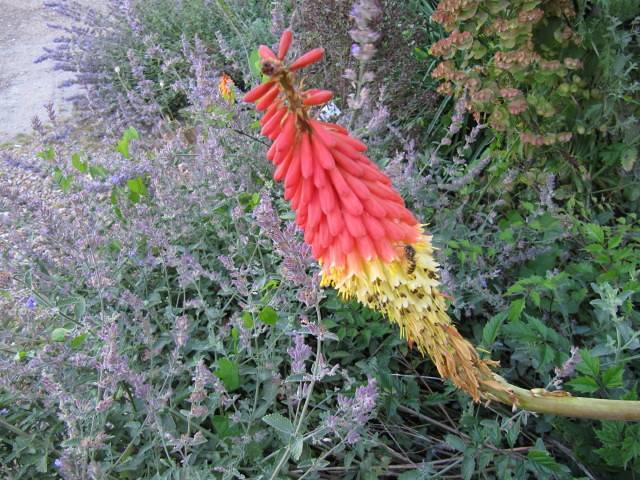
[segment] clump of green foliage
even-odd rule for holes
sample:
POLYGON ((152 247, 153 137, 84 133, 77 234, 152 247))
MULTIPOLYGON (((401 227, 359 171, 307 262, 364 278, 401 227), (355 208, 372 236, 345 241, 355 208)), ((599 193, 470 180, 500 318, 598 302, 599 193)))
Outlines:
POLYGON ((577 104, 592 94, 585 87, 586 83, 579 75, 582 65, 578 48, 580 41, 568 23, 576 15, 570 2, 519 1, 515 2, 495 1, 489 2, 477 1, 473 2, 442 2, 432 17, 444 26, 449 35, 435 43, 429 50, 431 54, 444 59, 432 72, 433 77, 444 80, 437 90, 444 94, 469 95, 469 107, 478 121, 486 121, 495 131, 518 137, 524 145, 552 145, 569 141, 572 137, 577 104))
MULTIPOLYGON (((441 115, 425 119, 431 133, 439 131, 446 141, 438 142, 420 158, 419 168, 428 175, 424 198, 416 194, 415 205, 425 205, 424 212, 441 244, 446 283, 453 295, 456 315, 481 346, 491 349, 512 383, 532 387, 563 388, 577 395, 631 399, 636 398, 639 344, 637 325, 639 246, 639 181, 637 128, 639 115, 638 7, 620 2, 548 2, 449 1, 434 9, 436 20, 450 30, 430 51, 444 57, 432 76, 452 82, 443 89, 460 96, 455 109, 444 99, 441 115), (499 90, 506 87, 519 89, 524 112, 513 113, 499 90), (517 53, 528 48, 530 63, 515 69, 501 62, 517 53), (562 142, 530 142, 529 133, 556 138, 561 130, 572 133, 562 142), (485 125, 474 144, 465 138, 475 121, 485 125), (563 66, 552 76, 541 63, 557 60, 563 66), (478 102, 477 93, 489 88, 492 102, 478 102), (570 70, 564 63, 565 58, 581 59, 577 70, 570 70), (523 17, 538 10, 536 23, 522 22, 523 17), (540 109, 539 98, 548 103, 550 116, 540 109)), ((545 418, 528 423, 537 432, 551 429, 547 444, 553 444, 552 438, 571 443, 578 463, 604 475, 630 479, 638 470, 638 441, 619 424, 607 422, 600 424, 545 418), (615 430, 622 436, 615 442, 608 441, 615 430)))

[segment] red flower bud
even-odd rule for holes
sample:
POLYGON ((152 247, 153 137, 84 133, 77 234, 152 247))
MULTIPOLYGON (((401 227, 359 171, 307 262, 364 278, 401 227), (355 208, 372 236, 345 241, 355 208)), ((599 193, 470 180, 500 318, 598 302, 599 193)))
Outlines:
POLYGON ((254 102, 260 98, 274 85, 274 81, 270 81, 259 85, 250 90, 247 94, 244 95, 243 100, 245 102, 254 102))
POLYGON ((315 48, 306 53, 294 61, 289 67, 289 71, 294 71, 312 64, 318 61, 323 57, 324 53, 324 48, 315 48))
POLYGON ((260 45, 258 49, 258 52, 261 57, 266 60, 277 60, 277 58, 275 54, 270 48, 265 45, 260 45))
POLYGON ((325 90, 321 90, 305 97, 303 101, 303 104, 308 106, 324 104, 325 103, 332 99, 333 95, 332 91, 325 90))
POLYGON ((279 93, 279 89, 277 86, 273 86, 260 100, 257 104, 256 107, 257 110, 260 111, 264 110, 272 104, 273 100, 277 97, 279 93))
POLYGON ((293 35, 291 30, 287 29, 282 33, 279 44, 278 55, 278 59, 283 60, 284 59, 292 42, 293 35))

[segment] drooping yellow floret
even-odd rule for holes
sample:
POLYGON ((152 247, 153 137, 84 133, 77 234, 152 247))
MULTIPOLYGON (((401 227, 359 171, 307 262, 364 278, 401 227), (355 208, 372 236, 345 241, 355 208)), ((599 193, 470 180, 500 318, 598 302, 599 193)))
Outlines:
POLYGON ((433 249, 429 236, 421 235, 418 242, 411 245, 412 251, 402 259, 386 262, 376 259, 366 262, 360 272, 349 272, 341 268, 333 268, 323 273, 322 285, 335 287, 344 299, 354 298, 369 307, 384 314, 392 322, 398 325, 402 335, 423 354, 428 354, 433 360, 440 374, 471 394, 476 401, 480 398, 480 382, 492 379, 489 367, 493 362, 480 360, 473 346, 460 335, 452 324, 447 312, 446 298, 437 288, 439 284, 437 272, 438 265, 433 258, 433 249))

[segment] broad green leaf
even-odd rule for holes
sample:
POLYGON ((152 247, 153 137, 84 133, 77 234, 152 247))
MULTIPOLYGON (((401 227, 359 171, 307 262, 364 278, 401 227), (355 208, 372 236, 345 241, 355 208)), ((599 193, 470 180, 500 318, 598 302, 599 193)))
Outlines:
POLYGON ((554 472, 558 472, 564 470, 561 465, 560 466, 550 454, 542 450, 532 449, 527 454, 528 459, 537 465, 543 468, 554 472))
POLYGON ((257 78, 261 78, 262 74, 260 64, 260 56, 257 49, 250 52, 249 59, 249 67, 252 75, 257 78))
POLYGON ((532 301, 535 306, 539 308, 541 303, 541 297, 539 292, 535 290, 534 290, 530 292, 529 297, 532 301))
POLYGON ((81 321, 86 311, 86 302, 84 298, 81 297, 80 296, 74 306, 74 311, 75 317, 77 321, 81 321))
POLYGON ((525 301, 524 297, 513 301, 510 305, 508 311, 508 318, 510 322, 512 322, 519 319, 524 309, 525 305, 525 301))
POLYGON ((45 149, 37 153, 36 156, 48 161, 51 161, 55 159, 55 150, 51 147, 46 147, 45 149))
POLYGON ((135 140, 139 139, 139 135, 135 128, 129 126, 123 133, 120 140, 116 143, 116 151, 122 154, 124 158, 129 159, 130 155, 129 147, 131 140, 135 140))
POLYGON ((599 387, 594 378, 586 376, 580 376, 566 383, 570 386, 575 390, 581 393, 593 393, 597 391, 599 387))
POLYGON ((254 322, 252 316, 249 312, 243 312, 241 316, 242 321, 243 323, 243 327, 246 329, 250 329, 254 326, 254 322))
POLYGON ((470 480, 475 472, 476 462, 474 456, 470 455, 465 455, 464 459, 462 463, 461 470, 462 476, 464 480, 470 480))
POLYGON ((606 388, 618 388, 623 386, 623 381, 624 365, 617 365, 609 368, 603 373, 602 378, 603 383, 606 388))
POLYGON ((84 333, 82 334, 77 336, 73 338, 70 342, 70 344, 71 348, 76 349, 80 347, 85 342, 88 337, 88 333, 84 333))
POLYGON ((260 311, 259 316, 260 321, 268 325, 272 326, 276 324, 278 317, 277 313, 271 306, 266 306, 260 311))
POLYGON ((227 358, 221 358, 218 362, 218 367, 214 374, 222 381, 228 391, 233 391, 240 387, 240 383, 239 368, 237 364, 227 358))
POLYGON ((303 444, 304 444, 302 436, 298 435, 294 440, 291 449, 292 460, 297 461, 299 460, 303 450, 303 444))
POLYGON ((589 239, 600 244, 604 244, 604 230, 600 225, 592 223, 584 224, 584 231, 589 239))
POLYGON ((69 332, 69 330, 65 328, 57 328, 52 331, 51 335, 51 339, 55 342, 64 342, 66 337, 69 332))
POLYGON ((81 158, 79 153, 74 153, 71 158, 72 166, 82 173, 86 173, 88 170, 88 165, 86 162, 82 162, 81 158))
POLYGON ((285 434, 292 435, 294 431, 294 427, 290 420, 278 413, 273 413, 263 417, 261 420, 273 428, 285 434))
POLYGON ((581 361, 576 367, 579 372, 597 378, 600 372, 600 361, 598 357, 593 356, 586 350, 580 350, 580 355, 581 361))
POLYGON ((637 160, 638 156, 638 151, 636 147, 632 146, 628 146, 621 155, 621 164, 623 168, 627 173, 633 170, 634 165, 637 160))
POLYGON ((500 328, 505 320, 507 316, 507 312, 502 312, 492 317, 483 328, 482 338, 482 342, 485 347, 490 347, 495 341, 498 335, 500 328))
POLYGON ((234 436, 240 434, 240 424, 232 424, 229 419, 227 415, 215 415, 211 417, 211 419, 216 433, 220 439, 223 439, 230 436, 234 436))
POLYGON ((130 191, 141 196, 146 196, 148 193, 144 180, 140 177, 136 177, 127 181, 127 185, 130 191))
POLYGON ((464 452, 465 451, 467 446, 465 442, 459 437, 455 435, 449 434, 448 433, 445 437, 445 442, 449 445, 456 450, 460 452, 464 452))
POLYGON ((637 424, 633 426, 628 426, 626 430, 625 438, 622 444, 622 452, 624 464, 624 468, 626 469, 629 462, 635 458, 640 458, 640 434, 637 424), (635 432, 633 430, 635 426, 635 432))

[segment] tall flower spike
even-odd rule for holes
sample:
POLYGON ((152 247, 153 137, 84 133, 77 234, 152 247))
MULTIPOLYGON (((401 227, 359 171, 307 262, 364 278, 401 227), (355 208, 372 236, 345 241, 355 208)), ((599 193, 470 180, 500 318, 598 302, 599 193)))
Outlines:
POLYGON ((324 53, 323 49, 311 50, 287 66, 283 62, 292 40, 292 33, 286 29, 281 38, 277 56, 267 47, 260 47, 262 73, 269 79, 244 95, 244 101, 256 103, 256 109, 265 112, 260 122, 261 133, 273 141, 266 156, 275 166, 274 179, 284 182, 284 194, 295 213, 295 221, 304 231, 304 240, 311 245, 313 254, 322 267, 322 285, 335 287, 343 298, 353 298, 382 313, 399 326, 402 335, 422 353, 430 355, 441 375, 469 393, 476 401, 482 399, 495 400, 537 412, 606 420, 640 420, 640 402, 571 397, 567 392, 548 392, 542 388, 527 390, 511 385, 489 369, 497 362, 480 359, 475 348, 458 333, 446 311, 446 296, 438 290, 437 264, 434 260, 431 238, 406 207, 402 198, 393 188, 389 179, 364 154, 367 146, 351 136, 343 126, 312 119, 311 109, 332 99, 330 92, 314 89, 303 91, 293 72, 320 60, 324 53))
POLYGON ((445 296, 438 290, 437 265, 433 258, 431 240, 395 190, 387 176, 365 156, 366 146, 340 125, 318 121, 312 117, 312 108, 327 102, 332 98, 332 92, 316 89, 302 90, 294 72, 321 59, 325 51, 320 48, 309 51, 287 66, 283 61, 292 40, 292 34, 288 30, 283 33, 277 55, 264 45, 259 48, 262 71, 269 79, 245 95, 244 101, 256 103, 258 110, 266 112, 261 121, 261 133, 274 141, 266 156, 276 167, 274 179, 284 181, 285 197, 295 212, 296 223, 304 230, 305 241, 311 245, 313 254, 322 267, 322 285, 335 287, 343 298, 356 298, 362 303, 381 312, 399 326, 402 335, 422 353, 430 355, 441 374, 469 393, 477 401, 481 396, 481 383, 493 381, 488 362, 480 359, 474 348, 459 335, 446 312, 445 296))

